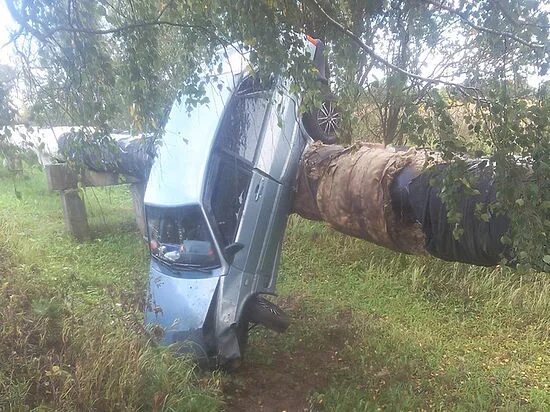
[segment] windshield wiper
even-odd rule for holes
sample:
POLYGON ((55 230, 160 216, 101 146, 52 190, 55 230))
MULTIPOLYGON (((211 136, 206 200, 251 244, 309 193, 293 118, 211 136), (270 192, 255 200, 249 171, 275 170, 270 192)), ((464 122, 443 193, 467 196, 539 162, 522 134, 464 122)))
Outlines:
POLYGON ((176 262, 169 262, 174 266, 183 268, 200 272, 205 273, 211 273, 212 270, 220 266, 217 265, 209 266, 201 266, 188 263, 176 262))
POLYGON ((213 270, 221 266, 217 265, 205 266, 193 265, 193 264, 174 261, 161 256, 155 255, 151 255, 160 262, 170 267, 174 268, 182 268, 199 272, 206 273, 210 274, 212 270, 213 270))

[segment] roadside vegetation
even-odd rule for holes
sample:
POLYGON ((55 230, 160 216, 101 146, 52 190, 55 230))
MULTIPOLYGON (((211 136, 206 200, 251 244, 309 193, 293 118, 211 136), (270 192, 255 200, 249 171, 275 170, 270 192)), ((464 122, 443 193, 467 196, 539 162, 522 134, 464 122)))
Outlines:
POLYGON ((280 336, 260 328, 252 329, 248 355, 241 370, 232 375, 196 371, 188 360, 150 344, 142 327, 142 302, 147 276, 147 253, 136 229, 128 189, 121 187, 86 190, 86 201, 95 240, 78 245, 63 232, 63 220, 58 194, 48 192, 43 174, 38 168, 26 168, 25 176, 13 177, 0 167, 0 410, 191 410, 315 410, 342 411, 388 409, 395 410, 548 410, 550 406, 550 280, 546 274, 513 272, 504 268, 478 268, 420 257, 405 256, 339 234, 318 224, 291 217, 280 274, 278 301, 294 319, 288 332, 280 336))
POLYGON ((142 325, 142 306, 146 277, 147 253, 136 229, 129 192, 124 188, 87 190, 86 197, 91 226, 95 230, 96 240, 80 244, 75 243, 63 232, 63 219, 59 195, 48 192, 44 175, 39 168, 27 170, 25 177, 11 177, 0 168, 0 410, 24 411, 30 409, 64 411, 89 410, 206 411, 219 409, 218 375, 198 376, 188 359, 175 356, 168 350, 150 345, 142 325))
POLYGON ((343 337, 334 359, 320 360, 319 368, 326 362, 335 366, 326 387, 311 393, 310 401, 316 401, 330 411, 371 410, 383 407, 393 410, 550 410, 550 353, 548 347, 550 332, 550 279, 543 273, 517 273, 501 268, 481 268, 426 258, 402 255, 331 231, 321 225, 295 219, 291 221, 282 273, 281 293, 295 301, 299 309, 294 312, 298 319, 289 338, 283 336, 278 340, 290 350, 304 341, 314 351, 327 350, 326 344, 335 345, 330 333, 343 337))

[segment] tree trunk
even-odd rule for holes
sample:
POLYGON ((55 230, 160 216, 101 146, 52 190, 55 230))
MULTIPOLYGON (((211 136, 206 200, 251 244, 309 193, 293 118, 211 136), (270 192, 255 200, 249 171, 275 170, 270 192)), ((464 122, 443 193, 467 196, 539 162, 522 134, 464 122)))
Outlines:
POLYGON ((308 219, 324 221, 340 232, 356 237, 361 238, 391 249, 411 254, 425 254, 425 239, 420 225, 410 221, 403 221, 391 205, 390 186, 397 174, 406 167, 411 167, 419 173, 427 162, 427 152, 413 150, 403 151, 389 150, 378 144, 359 144, 346 148, 336 145, 324 145, 316 142, 306 152, 302 158, 294 207, 295 212, 308 219))
POLYGON ((464 160, 464 176, 472 177, 476 183, 466 191, 459 185, 451 190, 456 190, 457 204, 453 206, 461 217, 458 228, 462 231, 462 236, 456 237, 457 224, 448 220, 449 213, 438 185, 452 168, 433 152, 412 149, 398 150, 377 144, 362 143, 346 148, 336 145, 324 145, 316 142, 307 149, 301 160, 294 206, 294 211, 305 218, 325 222, 342 233, 366 240, 387 248, 409 254, 428 254, 449 261, 456 261, 485 266, 495 266, 505 257, 508 263, 514 264, 509 250, 500 241, 509 229, 509 219, 501 214, 486 214, 482 220, 476 211, 482 206, 487 210, 496 200, 496 188, 494 182, 494 166, 486 160, 464 160))

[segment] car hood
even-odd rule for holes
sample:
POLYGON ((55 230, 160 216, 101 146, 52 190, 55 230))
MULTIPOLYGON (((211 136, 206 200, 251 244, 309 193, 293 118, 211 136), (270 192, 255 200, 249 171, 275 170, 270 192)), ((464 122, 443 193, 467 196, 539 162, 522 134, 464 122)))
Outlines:
POLYGON ((187 347, 181 349, 186 352, 193 352, 200 356, 202 354, 207 355, 204 350, 212 344, 205 341, 205 323, 207 319, 208 312, 214 298, 222 269, 217 269, 210 275, 201 272, 189 271, 176 271, 152 259, 150 268, 148 302, 145 318, 145 323, 154 329, 158 328, 161 332, 161 339, 163 344, 182 344, 187 347))

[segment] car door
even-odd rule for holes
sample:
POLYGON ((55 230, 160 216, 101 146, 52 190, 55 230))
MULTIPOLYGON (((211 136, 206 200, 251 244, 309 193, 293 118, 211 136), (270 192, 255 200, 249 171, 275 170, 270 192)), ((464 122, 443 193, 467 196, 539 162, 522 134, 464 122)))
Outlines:
POLYGON ((286 87, 282 87, 280 93, 276 93, 276 99, 267 114, 264 126, 263 137, 257 154, 256 167, 269 176, 278 183, 277 192, 272 204, 268 233, 257 271, 262 278, 260 282, 265 292, 273 292, 281 253, 283 239, 289 214, 291 210, 293 197, 292 192, 295 183, 297 171, 301 155, 306 144, 306 139, 301 131, 297 116, 298 112, 295 98, 284 91, 286 87))

